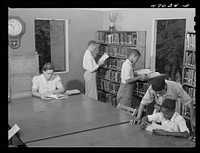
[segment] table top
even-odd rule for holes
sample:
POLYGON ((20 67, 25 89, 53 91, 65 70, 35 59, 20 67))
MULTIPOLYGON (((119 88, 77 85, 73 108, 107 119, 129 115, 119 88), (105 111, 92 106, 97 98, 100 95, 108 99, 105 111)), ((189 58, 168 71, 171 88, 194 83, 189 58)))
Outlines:
POLYGON ((90 98, 82 94, 78 95, 69 96, 69 98, 60 100, 43 100, 39 98, 35 97, 30 97, 13 99, 11 103, 8 104, 8 109, 9 125, 12 126, 16 123, 20 128, 23 134, 21 137, 22 141, 25 143, 41 140, 47 138, 59 136, 66 134, 74 133, 101 127, 113 125, 121 123, 125 123, 129 122, 129 116, 128 114, 113 107, 100 102, 90 98))
POLYGON ((126 124, 122 124, 94 130, 84 132, 71 135, 62 136, 60 137, 43 140, 25 144, 29 147, 83 147, 95 147, 93 146, 99 147, 97 146, 104 147, 195 147, 195 143, 183 138, 172 137, 155 135, 150 132, 141 129, 139 125, 131 125, 128 123, 124 123, 126 124))

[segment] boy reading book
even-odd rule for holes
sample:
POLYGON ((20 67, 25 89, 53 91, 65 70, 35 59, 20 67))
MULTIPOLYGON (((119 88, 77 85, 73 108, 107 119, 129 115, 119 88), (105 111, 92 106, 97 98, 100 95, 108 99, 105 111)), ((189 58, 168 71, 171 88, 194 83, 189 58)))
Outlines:
POLYGON ((186 124, 186 122, 184 118, 177 112, 175 111, 176 101, 176 100, 169 99, 165 99, 162 104, 161 109, 161 111, 157 113, 151 115, 145 116, 142 118, 141 127, 142 129, 146 129, 145 128, 150 130, 149 126, 151 126, 151 128, 152 132, 158 135, 167 136, 173 136, 187 138, 189 137, 189 130, 186 124), (148 125, 148 123, 152 123, 152 124, 148 125), (153 123, 151 122, 155 122, 153 123))
POLYGON ((144 75, 139 75, 136 77, 134 77, 134 68, 135 64, 138 60, 139 59, 141 54, 140 53, 137 49, 133 49, 129 56, 126 60, 122 65, 121 72, 121 82, 117 95, 117 103, 120 104, 118 103, 131 107, 132 97, 133 88, 133 84, 132 83, 140 79, 143 80, 148 76, 144 75))

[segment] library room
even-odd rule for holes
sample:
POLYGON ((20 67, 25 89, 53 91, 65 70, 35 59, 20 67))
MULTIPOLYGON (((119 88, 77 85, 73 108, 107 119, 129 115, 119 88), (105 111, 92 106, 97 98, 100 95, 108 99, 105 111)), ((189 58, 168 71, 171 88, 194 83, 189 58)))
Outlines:
POLYGON ((196 9, 187 7, 175 8, 69 8, 18 8, 8 8, 8 143, 6 147, 12 148, 17 147, 25 148, 40 147, 99 147, 158 148, 162 147, 171 148, 196 148, 196 41, 195 21, 196 9))

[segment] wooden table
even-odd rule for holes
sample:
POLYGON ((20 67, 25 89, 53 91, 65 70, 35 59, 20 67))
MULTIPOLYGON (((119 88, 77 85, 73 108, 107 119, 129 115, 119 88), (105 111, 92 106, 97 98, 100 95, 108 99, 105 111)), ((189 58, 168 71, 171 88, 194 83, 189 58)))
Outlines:
POLYGON ((71 134, 104 127, 125 123, 129 122, 129 115, 122 111, 118 110, 112 106, 107 105, 98 101, 91 99, 81 93, 80 95, 69 96, 69 99, 59 100, 42 100, 39 98, 33 97, 13 99, 11 103, 8 104, 9 114, 8 113, 9 121, 9 125, 12 126, 16 124, 19 126, 23 135, 21 138, 24 143, 28 143, 49 138, 61 136, 67 134, 71 134))
POLYGON ((32 147, 42 146, 45 147, 77 147, 75 146, 84 147, 92 146, 109 147, 182 147, 195 147, 195 143, 190 141, 183 138, 170 137, 164 136, 159 136, 151 133, 144 130, 140 129, 139 125, 131 125, 128 123, 124 123, 126 124, 122 124, 94 130, 84 132, 71 135, 68 135, 55 138, 38 141, 33 142, 31 143, 27 143, 27 146, 32 147))

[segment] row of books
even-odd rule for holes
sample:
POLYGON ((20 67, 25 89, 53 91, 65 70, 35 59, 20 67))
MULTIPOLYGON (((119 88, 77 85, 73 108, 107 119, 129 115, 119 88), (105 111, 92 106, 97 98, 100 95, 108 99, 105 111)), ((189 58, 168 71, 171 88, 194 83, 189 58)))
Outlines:
POLYGON ((196 70, 191 69, 187 68, 186 68, 184 72, 184 83, 190 84, 196 86, 196 70))
POLYGON ((118 71, 113 70, 109 69, 99 68, 97 72, 97 76, 99 76, 105 79, 106 79, 116 82, 120 83, 121 81, 121 73, 118 71))
POLYGON ((187 86, 183 86, 183 88, 193 100, 196 100, 196 88, 194 88, 187 86))
POLYGON ((195 52, 196 48, 196 34, 188 33, 186 36, 186 40, 185 45, 187 46, 185 46, 187 50, 194 50, 195 52))
POLYGON ((132 33, 133 32, 125 33, 112 33, 98 32, 97 35, 98 33, 98 37, 97 39, 99 43, 115 44, 121 44, 132 45, 136 45, 137 43, 137 36, 136 32, 132 33))
POLYGON ((110 103, 111 105, 116 107, 117 105, 117 100, 116 96, 113 95, 109 93, 104 92, 99 90, 98 93, 98 100, 102 101, 103 102, 110 103))
POLYGON ((101 78, 97 78, 97 88, 102 90, 116 95, 119 89, 120 85, 121 84, 116 83, 106 80, 105 80, 101 78))
POLYGON ((136 96, 143 97, 144 96, 148 88, 149 88, 149 84, 145 82, 143 82, 137 81, 139 82, 134 82, 133 87, 133 95, 138 95, 136 96))
POLYGON ((114 46, 111 46, 99 45, 99 53, 102 54, 105 52, 110 56, 125 58, 128 58, 130 54, 131 53, 133 48, 131 47, 114 46))
POLYGON ((119 71, 121 71, 121 69, 122 65, 125 60, 121 59, 114 59, 110 58, 105 61, 103 66, 104 68, 115 69, 119 71))
POLYGON ((186 51, 185 56, 185 65, 188 66, 195 67, 196 69, 196 54, 197 53, 193 52, 186 51))

